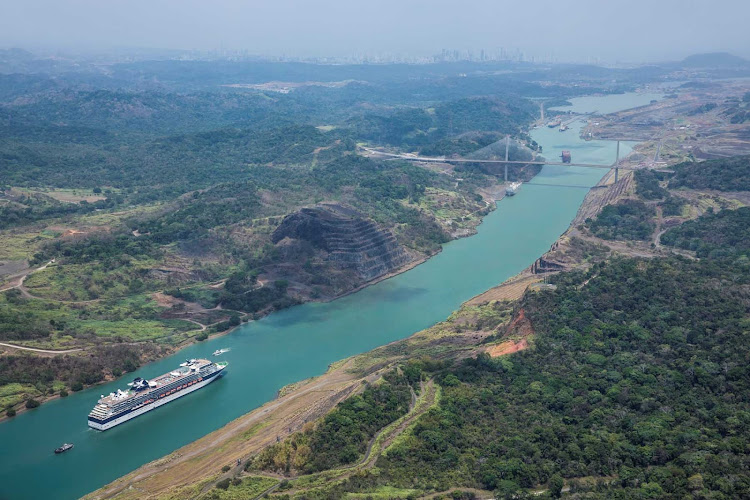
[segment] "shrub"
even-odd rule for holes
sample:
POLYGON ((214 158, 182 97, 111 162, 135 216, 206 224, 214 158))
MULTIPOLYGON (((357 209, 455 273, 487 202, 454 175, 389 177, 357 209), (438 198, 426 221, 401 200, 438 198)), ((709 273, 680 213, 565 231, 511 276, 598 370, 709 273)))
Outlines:
POLYGON ((218 482, 217 481, 216 487, 225 490, 227 490, 231 482, 230 478, 226 478, 222 480, 218 482))
POLYGON ((223 473, 227 472, 232 468, 228 465, 224 465, 221 470, 223 473))
POLYGON ((9 408, 6 410, 6 414, 8 417, 12 417, 16 415, 16 412, 14 408, 9 408))
POLYGON ((32 398, 33 399, 28 399, 25 404, 25 407, 28 409, 32 409, 37 407, 40 406, 40 403, 36 400, 32 398))
POLYGON ((66 397, 70 394, 64 389, 62 389, 60 392, 60 397, 66 397))
POLYGON ((80 382, 74 382, 71 387, 71 390, 75 392, 81 391, 83 388, 83 384, 80 382))
POLYGON ((204 341, 208 338, 208 334, 206 332, 202 332, 195 337, 197 341, 204 341))

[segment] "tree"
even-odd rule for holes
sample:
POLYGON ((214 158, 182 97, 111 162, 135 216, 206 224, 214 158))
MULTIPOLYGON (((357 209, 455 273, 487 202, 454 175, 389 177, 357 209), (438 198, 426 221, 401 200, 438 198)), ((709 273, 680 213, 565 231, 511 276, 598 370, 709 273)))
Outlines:
POLYGON ((550 478, 549 483, 549 487, 550 495, 554 498, 560 498, 564 484, 564 480, 559 474, 555 474, 550 478))

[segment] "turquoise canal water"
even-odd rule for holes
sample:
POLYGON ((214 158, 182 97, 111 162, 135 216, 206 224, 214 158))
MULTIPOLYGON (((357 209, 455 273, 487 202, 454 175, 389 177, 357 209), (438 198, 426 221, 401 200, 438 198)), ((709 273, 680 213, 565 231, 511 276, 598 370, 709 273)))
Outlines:
POLYGON ((603 96, 586 96, 568 99, 572 106, 563 106, 550 108, 550 111, 569 111, 577 113, 596 113, 602 115, 649 104, 653 100, 660 100, 664 94, 648 93, 626 93, 603 96))
MULTIPOLYGON (((524 185, 516 196, 499 201, 497 210, 487 216, 475 236, 448 243, 440 254, 407 272, 330 303, 311 303, 289 309, 241 327, 227 336, 188 347, 173 356, 147 366, 114 383, 88 389, 54 401, 0 424, 0 498, 74 498, 85 494, 220 427, 268 401, 286 384, 323 373, 330 363, 407 336, 446 318, 464 301, 496 285, 527 267, 566 230, 588 190, 570 186, 593 186, 607 170, 548 166, 530 183, 524 185), (88 429, 85 417, 101 395, 122 387, 135 376, 150 378, 175 368, 184 358, 209 357, 218 348, 232 349, 220 358, 229 362, 228 375, 201 390, 103 433, 88 429), (76 448, 56 457, 52 450, 64 442, 73 442, 76 448)), ((531 132, 549 157, 564 148, 571 150, 574 161, 611 164, 616 154, 613 142, 583 142, 578 137, 579 123, 564 133, 544 127, 531 132)), ((639 106, 639 96, 635 95, 623 107, 639 106)), ((611 96, 592 103, 601 110, 611 96)))

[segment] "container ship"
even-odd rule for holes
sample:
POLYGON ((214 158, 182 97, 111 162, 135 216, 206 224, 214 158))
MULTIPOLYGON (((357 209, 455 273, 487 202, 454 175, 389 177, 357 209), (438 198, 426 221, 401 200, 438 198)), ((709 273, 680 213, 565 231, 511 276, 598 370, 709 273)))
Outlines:
POLYGON ((207 385, 223 375, 228 363, 224 362, 215 363, 205 359, 192 359, 180 364, 179 368, 151 380, 147 380, 139 377, 129 384, 130 388, 126 390, 119 390, 106 396, 102 396, 88 416, 88 426, 98 430, 107 430, 129 420, 161 406, 207 385))
POLYGON ((507 196, 512 196, 516 194, 520 188, 522 184, 521 182, 512 182, 506 186, 505 191, 507 196))

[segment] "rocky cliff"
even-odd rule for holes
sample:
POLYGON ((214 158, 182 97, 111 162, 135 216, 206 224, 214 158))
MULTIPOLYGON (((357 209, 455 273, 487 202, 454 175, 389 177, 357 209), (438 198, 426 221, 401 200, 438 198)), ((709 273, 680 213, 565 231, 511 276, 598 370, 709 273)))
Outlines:
POLYGON ((284 218, 272 235, 273 244, 290 246, 289 240, 299 240, 313 247, 319 256, 336 267, 354 271, 362 281, 369 281, 400 268, 411 260, 411 256, 402 248, 391 233, 352 209, 338 205, 326 204, 308 208, 304 208, 284 218))

